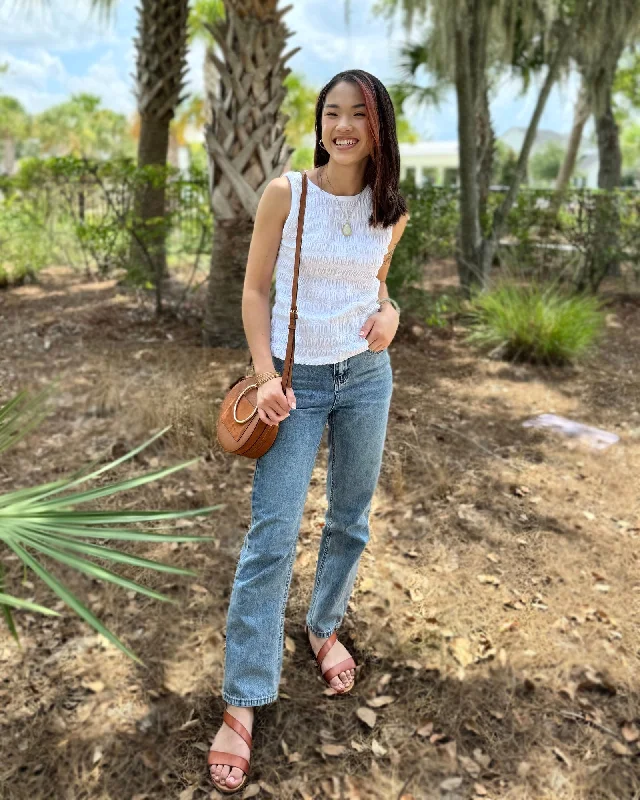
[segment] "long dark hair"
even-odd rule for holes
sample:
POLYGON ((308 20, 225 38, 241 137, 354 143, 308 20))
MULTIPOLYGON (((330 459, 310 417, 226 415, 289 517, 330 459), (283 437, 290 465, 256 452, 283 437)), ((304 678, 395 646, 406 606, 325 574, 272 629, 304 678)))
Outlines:
POLYGON ((347 70, 337 74, 323 87, 317 99, 315 115, 315 129, 316 141, 314 155, 314 167, 325 165, 330 160, 327 151, 320 146, 322 131, 322 115, 327 95, 335 85, 343 81, 348 81, 360 87, 364 97, 370 136, 373 147, 365 172, 365 185, 371 186, 373 198, 373 209, 369 222, 372 227, 385 227, 395 224, 407 211, 406 201, 399 192, 400 160, 394 108, 388 91, 379 79, 364 70, 347 70))

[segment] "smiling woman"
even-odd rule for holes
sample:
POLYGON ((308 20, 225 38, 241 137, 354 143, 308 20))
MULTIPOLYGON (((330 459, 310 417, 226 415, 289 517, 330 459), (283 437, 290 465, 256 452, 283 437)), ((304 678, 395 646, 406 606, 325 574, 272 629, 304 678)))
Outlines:
POLYGON ((256 371, 257 401, 255 412, 264 424, 279 427, 272 445, 257 461, 254 474, 251 523, 239 559, 228 612, 223 697, 228 706, 208 757, 213 782, 222 793, 236 792, 247 782, 254 708, 277 700, 281 666, 284 618, 298 534, 310 479, 325 427, 329 428, 328 508, 321 542, 315 583, 305 628, 324 681, 339 695, 354 687, 356 663, 335 633, 343 619, 369 532, 368 517, 380 470, 393 383, 389 347, 397 331, 400 316, 389 300, 385 283, 393 250, 407 223, 407 205, 398 190, 399 160, 394 111, 387 90, 377 78, 359 69, 338 74, 322 90, 316 104, 315 168, 304 174, 292 171, 268 183, 258 206, 246 270, 243 298, 243 322, 256 371), (268 303, 274 270, 276 274, 276 297, 272 312, 268 303))

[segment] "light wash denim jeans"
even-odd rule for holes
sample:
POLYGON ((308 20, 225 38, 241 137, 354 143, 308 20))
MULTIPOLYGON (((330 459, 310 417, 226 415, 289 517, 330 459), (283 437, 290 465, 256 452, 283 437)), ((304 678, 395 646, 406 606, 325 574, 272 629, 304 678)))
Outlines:
MULTIPOLYGON (((301 521, 310 479, 325 426, 329 426, 327 489, 328 508, 321 540, 313 594, 307 617, 308 628, 319 637, 329 637, 342 621, 356 577, 359 560, 369 536, 369 512, 380 471, 392 386, 392 368, 387 349, 377 353, 368 350, 332 365, 293 364, 292 384, 298 406, 282 421, 274 444, 256 463, 253 484, 251 523, 240 554, 228 610, 223 697, 226 703, 240 707, 265 705, 277 699, 282 664, 285 611, 301 521)), ((274 357, 274 368, 282 372, 283 360, 274 357)))

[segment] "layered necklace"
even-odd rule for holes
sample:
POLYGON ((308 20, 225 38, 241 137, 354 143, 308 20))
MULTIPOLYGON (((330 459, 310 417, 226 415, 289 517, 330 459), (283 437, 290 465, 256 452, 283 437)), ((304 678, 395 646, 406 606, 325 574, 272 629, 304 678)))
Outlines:
MULTIPOLYGON (((344 219, 344 207, 342 203, 336 199, 336 194, 327 174, 326 179, 332 191, 327 193, 332 196, 339 209, 339 217, 344 219)), ((352 227, 350 223, 350 215, 342 225, 341 230, 344 236, 352 236, 352 227)), ((325 173, 326 172, 325 165, 318 170, 318 178, 321 188, 324 181, 325 173)))

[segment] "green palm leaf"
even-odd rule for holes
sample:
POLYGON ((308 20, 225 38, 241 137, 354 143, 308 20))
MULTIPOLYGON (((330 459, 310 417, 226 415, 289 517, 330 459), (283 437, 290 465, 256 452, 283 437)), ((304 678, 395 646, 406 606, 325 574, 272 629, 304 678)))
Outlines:
MULTIPOLYGON (((138 663, 143 663, 51 572, 34 556, 36 552, 98 580, 108 582, 164 602, 177 603, 174 599, 90 561, 91 557, 138 568, 179 575, 198 576, 194 571, 128 553, 100 544, 83 541, 89 539, 154 542, 212 541, 211 536, 174 535, 168 527, 156 527, 151 530, 137 530, 126 526, 144 523, 166 521, 202 515, 218 509, 221 505, 197 509, 169 511, 145 510, 76 510, 77 506, 135 489, 192 465, 200 459, 195 459, 132 478, 117 480, 107 485, 73 491, 77 487, 96 479, 134 457, 166 432, 167 427, 121 457, 95 469, 97 462, 81 468, 70 476, 39 486, 20 489, 0 495, 0 544, 4 543, 65 603, 100 634, 138 663)), ((43 418, 44 401, 50 390, 45 390, 30 400, 23 391, 0 408, 0 453, 21 439, 43 418)), ((0 562, 0 608, 11 633, 17 641, 18 636, 11 609, 15 608, 49 614, 58 614, 44 606, 6 594, 0 562)))

